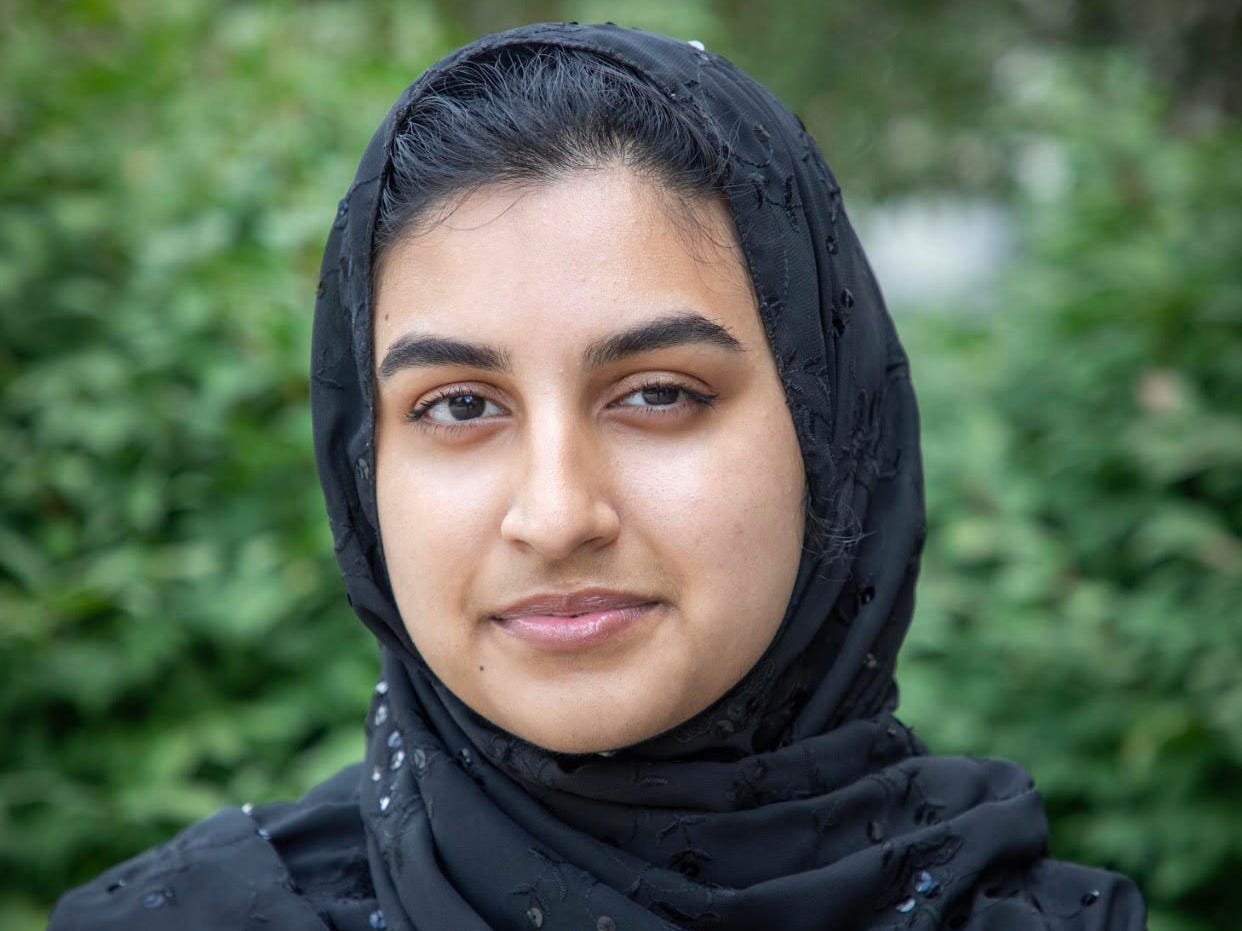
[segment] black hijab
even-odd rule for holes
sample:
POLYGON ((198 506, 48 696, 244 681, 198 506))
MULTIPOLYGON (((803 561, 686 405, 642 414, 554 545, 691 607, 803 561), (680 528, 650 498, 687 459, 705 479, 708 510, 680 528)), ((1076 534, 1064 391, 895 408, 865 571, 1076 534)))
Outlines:
POLYGON ((1039 798, 1021 769, 1002 761, 931 757, 895 718, 894 659, 908 624, 925 527, 917 413, 906 361, 867 261, 843 211, 838 185, 800 122, 768 92, 724 60, 693 45, 616 26, 540 25, 488 37, 448 56, 408 89, 372 138, 328 242, 315 321, 313 395, 316 450, 337 548, 353 607, 382 643, 384 676, 373 702, 360 802, 378 903, 388 928, 517 929, 822 928, 1143 928, 1142 903, 1126 879, 1045 859, 1047 830, 1039 798), (406 634, 386 578, 375 505, 370 275, 373 230, 392 137, 423 91, 445 68, 503 47, 551 45, 586 51, 630 70, 664 92, 673 105, 718 127, 728 145, 727 195, 800 440, 808 477, 814 524, 857 532, 855 545, 808 548, 780 632, 757 666, 716 704, 675 730, 609 756, 566 757, 529 745, 472 713, 430 673, 406 634))
POLYGON ((370 709, 366 761, 292 805, 223 813, 67 898, 52 922, 55 928, 169 927, 322 927, 476 931, 644 931, 673 928, 813 930, 901 928, 1142 930, 1143 902, 1125 877, 1046 859, 1047 825, 1038 796, 1022 769, 999 760, 933 757, 895 717, 894 663, 909 620, 925 527, 917 412, 905 356, 827 165, 797 119, 767 91, 718 56, 673 39, 614 26, 539 25, 487 37, 446 57, 406 91, 371 140, 329 235, 315 315, 312 384, 315 447, 336 548, 353 608, 382 643, 383 673, 370 709), (378 529, 374 477, 370 267, 374 228, 393 135, 435 77, 459 62, 509 47, 543 45, 582 50, 633 72, 696 120, 716 126, 727 148, 726 191, 801 445, 810 492, 810 524, 830 538, 805 550, 783 625, 756 667, 712 707, 670 732, 609 755, 565 756, 527 744, 474 714, 431 673, 410 642, 389 586, 378 529), (126 883, 144 886, 143 906, 100 920, 126 883))
POLYGON ((905 358, 871 271, 841 205, 840 188, 798 119, 745 74, 698 46, 615 26, 543 25, 487 37, 445 58, 407 90, 369 144, 328 243, 315 319, 313 392, 315 443, 337 549, 355 610, 383 644, 384 674, 371 710, 368 757, 360 798, 376 894, 389 929, 748 929, 777 926, 787 930, 940 927, 1139 929, 1144 926, 1142 903, 1123 877, 1046 860, 1047 824, 1029 777, 1010 762, 931 757, 891 714, 897 702, 892 670, 911 612, 925 523, 917 412, 905 358), (781 630, 758 665, 717 703, 673 731, 611 756, 565 757, 527 744, 471 712, 431 674, 407 637, 386 578, 375 510, 370 277, 371 241, 392 135, 435 75, 473 56, 529 45, 557 45, 590 52, 638 74, 690 114, 710 118, 727 140, 729 201, 804 454, 814 524, 857 533, 856 543, 807 549, 781 630))

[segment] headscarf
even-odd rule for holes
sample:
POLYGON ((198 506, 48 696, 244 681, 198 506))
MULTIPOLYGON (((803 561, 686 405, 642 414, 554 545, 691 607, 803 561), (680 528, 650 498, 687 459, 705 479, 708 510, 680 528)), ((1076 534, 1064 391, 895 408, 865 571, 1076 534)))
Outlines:
POLYGON ((1046 816, 1028 775, 1005 761, 931 756, 895 717, 894 663, 910 617, 925 527, 917 412, 907 362, 871 270, 844 211, 839 186, 799 120, 754 80, 699 45, 611 25, 529 26, 482 39, 441 59, 402 95, 368 145, 327 241, 313 329, 312 395, 315 448, 336 548, 353 608, 381 643, 383 674, 372 703, 359 801, 378 908, 371 922, 391 929, 641 931, 674 927, 713 929, 1005 928, 1142 929, 1142 900, 1124 877, 1048 860, 1046 816), (376 509, 371 284, 373 234, 393 137, 423 94, 447 68, 503 49, 542 46, 582 50, 627 69, 663 92, 670 104, 718 134, 728 163, 724 187, 800 443, 808 480, 811 525, 850 542, 806 547, 781 629, 755 667, 719 701, 674 730, 612 754, 563 755, 528 744, 472 712, 432 674, 408 636, 388 582, 376 509))

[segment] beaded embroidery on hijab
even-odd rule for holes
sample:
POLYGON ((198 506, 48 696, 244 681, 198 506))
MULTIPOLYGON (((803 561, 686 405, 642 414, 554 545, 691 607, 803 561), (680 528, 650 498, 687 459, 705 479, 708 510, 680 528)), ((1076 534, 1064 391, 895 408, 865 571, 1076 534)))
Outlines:
POLYGON ((904 355, 831 173, 798 120, 765 90, 723 59, 694 45, 615 26, 540 25, 488 37, 446 57, 406 91, 372 139, 328 242, 316 315, 313 394, 317 455, 339 555, 353 606, 383 644, 384 679, 373 706, 361 801, 379 907, 391 928, 755 928, 779 919, 783 928, 987 927, 1142 928, 1142 904, 1125 878, 1044 859, 1047 828, 1039 800, 1022 770, 1007 762, 931 757, 894 717, 893 666, 910 617, 924 523, 916 406, 904 355), (780 632, 756 667, 712 707, 672 731, 606 757, 563 757, 526 744, 471 712, 429 672, 406 633, 387 582, 375 504, 370 279, 375 219, 394 140, 430 86, 463 62, 549 46, 595 57, 635 73, 717 138, 726 161, 724 187, 788 399, 806 468, 814 523, 859 531, 855 546, 807 548, 780 632))

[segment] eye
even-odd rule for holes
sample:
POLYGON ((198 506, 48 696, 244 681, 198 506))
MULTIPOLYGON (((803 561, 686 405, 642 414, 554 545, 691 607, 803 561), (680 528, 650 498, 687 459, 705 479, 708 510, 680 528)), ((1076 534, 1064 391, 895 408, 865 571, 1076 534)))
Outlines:
POLYGON ((438 424, 455 424, 504 413, 502 409, 494 402, 477 393, 462 391, 454 391, 433 398, 419 405, 410 412, 410 419, 417 421, 425 419, 438 424))
POLYGON ((621 406, 635 406, 639 404, 650 406, 669 406, 675 404, 682 394, 682 389, 672 385, 658 385, 641 388, 627 395, 618 402, 621 406))
POLYGON ((665 408, 685 406, 687 402, 700 405, 709 405, 715 399, 715 395, 706 395, 692 390, 680 384, 659 382, 648 384, 628 393, 613 404, 619 407, 648 408, 665 408))

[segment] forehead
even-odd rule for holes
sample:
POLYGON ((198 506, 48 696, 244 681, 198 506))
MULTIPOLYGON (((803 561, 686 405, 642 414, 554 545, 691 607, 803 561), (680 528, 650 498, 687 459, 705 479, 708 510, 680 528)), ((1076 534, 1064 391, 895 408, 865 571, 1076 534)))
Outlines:
POLYGON ((374 334, 378 354, 393 339, 412 328, 448 335, 476 334, 515 339, 591 340, 605 331, 678 310, 692 310, 717 321, 742 338, 763 335, 749 278, 726 205, 716 201, 686 202, 662 186, 622 168, 601 168, 534 185, 485 186, 445 206, 432 222, 403 236, 388 249, 377 271, 374 334))

